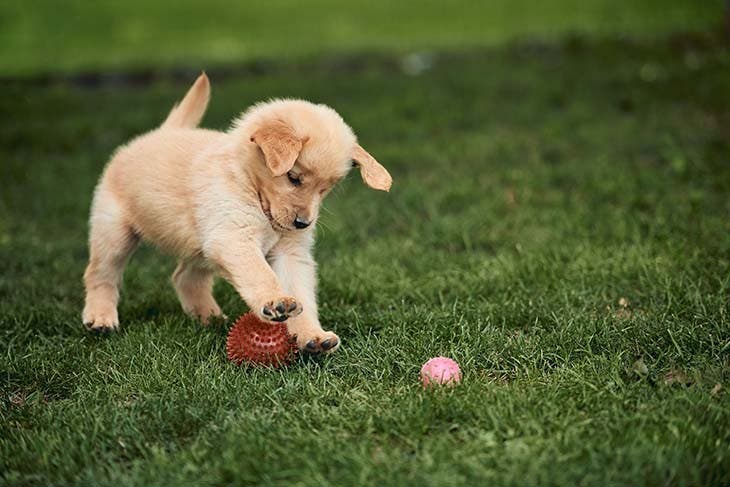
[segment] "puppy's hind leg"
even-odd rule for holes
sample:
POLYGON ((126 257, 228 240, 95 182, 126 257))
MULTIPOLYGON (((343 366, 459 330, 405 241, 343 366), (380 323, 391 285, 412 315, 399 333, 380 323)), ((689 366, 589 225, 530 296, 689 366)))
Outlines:
POLYGON ((210 318, 222 316, 221 309, 212 295, 213 281, 213 270, 197 259, 181 261, 172 276, 173 284, 183 308, 185 312, 200 319, 206 325, 210 318))
POLYGON ((117 329, 119 325, 117 310, 120 283, 127 260, 138 244, 139 239, 130 226, 123 221, 122 214, 118 204, 112 195, 100 192, 95 196, 90 223, 90 259, 84 275, 86 294, 85 305, 82 316, 83 322, 90 330, 99 333, 104 333, 117 329))

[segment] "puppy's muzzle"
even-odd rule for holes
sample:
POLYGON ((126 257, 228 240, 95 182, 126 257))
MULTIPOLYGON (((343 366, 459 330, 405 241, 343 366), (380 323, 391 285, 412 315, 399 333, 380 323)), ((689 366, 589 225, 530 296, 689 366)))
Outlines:
POLYGON ((295 228, 299 229, 303 229, 308 227, 311 223, 311 221, 305 220, 297 216, 294 221, 293 224, 295 228))

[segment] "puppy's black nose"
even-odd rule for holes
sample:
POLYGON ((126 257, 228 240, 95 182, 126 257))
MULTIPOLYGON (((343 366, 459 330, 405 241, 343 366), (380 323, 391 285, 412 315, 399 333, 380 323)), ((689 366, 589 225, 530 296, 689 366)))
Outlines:
POLYGON ((302 219, 298 216, 297 216, 294 221, 293 223, 296 229, 301 229, 305 228, 309 226, 311 222, 302 219))

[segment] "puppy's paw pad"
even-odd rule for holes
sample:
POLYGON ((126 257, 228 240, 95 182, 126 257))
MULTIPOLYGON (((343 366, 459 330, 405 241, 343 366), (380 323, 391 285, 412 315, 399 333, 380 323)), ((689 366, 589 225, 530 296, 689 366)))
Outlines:
POLYGON ((300 348, 304 351, 311 354, 328 353, 332 353, 338 348, 341 342, 338 336, 331 332, 322 332, 322 333, 309 338, 308 340, 298 340, 300 348))
POLYGON ((269 321, 280 322, 286 321, 288 318, 298 316, 302 311, 302 305, 292 297, 284 297, 269 302, 264 305, 261 311, 262 318, 269 321))
POLYGON ((105 335, 118 330, 119 326, 118 322, 99 320, 88 322, 84 320, 84 325, 88 331, 98 335, 105 335))
POLYGON ((82 320, 85 327, 91 332, 97 334, 108 334, 109 332, 116 331, 119 327, 119 322, 117 313, 115 308, 109 307, 100 307, 98 308, 86 308, 83 313, 82 320))
POLYGON ((339 345, 339 338, 335 336, 335 337, 328 338, 324 340, 320 343, 321 348, 323 352, 334 351, 339 345))

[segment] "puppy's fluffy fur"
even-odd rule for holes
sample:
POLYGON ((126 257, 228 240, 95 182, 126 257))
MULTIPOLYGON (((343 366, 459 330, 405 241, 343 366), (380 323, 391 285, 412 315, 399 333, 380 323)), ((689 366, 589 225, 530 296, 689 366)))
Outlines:
POLYGON ((341 340, 333 333, 320 328, 315 297, 316 277, 311 251, 320 203, 330 189, 354 166, 359 166, 363 180, 372 188, 388 191, 392 181, 388 172, 358 144, 352 130, 332 108, 299 100, 277 100, 250 107, 226 133, 196 128, 205 113, 210 93, 209 81, 203 73, 159 128, 136 138, 115 152, 96 189, 90 215, 90 260, 84 276, 86 295, 83 322, 93 331, 107 331, 118 327, 118 288, 125 263, 141 239, 149 241, 180 259, 171 280, 185 311, 205 321, 222 313, 211 292, 215 273, 229 281, 253 311, 263 320, 286 321, 300 348, 312 352, 335 351, 341 340))

